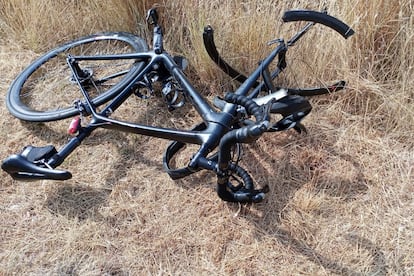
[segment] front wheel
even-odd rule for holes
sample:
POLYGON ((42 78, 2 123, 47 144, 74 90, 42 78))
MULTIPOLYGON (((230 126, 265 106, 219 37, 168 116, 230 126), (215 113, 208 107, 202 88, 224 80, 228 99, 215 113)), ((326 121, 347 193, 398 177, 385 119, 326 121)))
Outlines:
MULTIPOLYGON (((38 122, 55 121, 76 115, 78 111, 74 106, 74 101, 83 97, 66 61, 68 55, 89 56, 97 55, 135 53, 149 50, 145 40, 132 34, 120 32, 107 32, 84 37, 67 43, 50 51, 36 60, 17 76, 8 91, 6 99, 6 104, 11 114, 22 120, 38 122)), ((129 59, 121 60, 91 60, 79 62, 80 67, 88 73, 88 82, 87 91, 95 105, 103 104, 109 100, 126 84, 130 82, 134 73, 141 69, 144 63, 129 59)))

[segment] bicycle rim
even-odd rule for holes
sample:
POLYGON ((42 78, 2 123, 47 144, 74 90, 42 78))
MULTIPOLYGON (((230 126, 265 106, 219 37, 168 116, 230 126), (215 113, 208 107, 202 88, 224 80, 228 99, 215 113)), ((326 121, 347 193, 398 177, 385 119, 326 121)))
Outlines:
MULTIPOLYGON (((146 43, 139 37, 126 33, 103 33, 81 38, 54 49, 37 59, 16 78, 9 90, 6 101, 9 111, 16 117, 23 120, 43 122, 63 119, 74 115, 78 113, 74 106, 74 101, 83 98, 78 85, 74 80, 66 59, 68 55, 83 55, 87 56, 94 55, 116 54, 140 52, 149 50, 146 43)), ((126 84, 130 81, 135 72, 141 68, 142 63, 136 63, 132 60, 121 60, 101 61, 83 61, 79 62, 80 67, 90 73, 89 83, 85 88, 96 106, 109 100, 126 84)))

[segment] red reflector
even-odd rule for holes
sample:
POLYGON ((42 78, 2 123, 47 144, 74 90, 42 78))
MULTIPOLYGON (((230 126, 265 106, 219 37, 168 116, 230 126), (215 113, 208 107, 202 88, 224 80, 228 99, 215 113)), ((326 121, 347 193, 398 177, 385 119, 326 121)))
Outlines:
POLYGON ((81 126, 81 121, 80 117, 75 117, 71 122, 68 129, 68 133, 71 135, 72 135, 76 134, 79 130, 81 126))

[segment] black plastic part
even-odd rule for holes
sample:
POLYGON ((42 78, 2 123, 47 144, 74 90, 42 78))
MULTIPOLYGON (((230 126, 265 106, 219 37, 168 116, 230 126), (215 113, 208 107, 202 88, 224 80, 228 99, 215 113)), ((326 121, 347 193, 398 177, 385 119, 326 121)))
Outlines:
POLYGON ((288 92, 287 93, 291 95, 308 96, 314 96, 327 94, 337 92, 342 90, 346 88, 346 82, 342 80, 338 82, 326 87, 309 88, 301 89, 287 88, 288 92))
POLYGON ((252 190, 252 191, 244 189, 241 189, 235 192, 229 190, 226 186, 226 185, 221 184, 217 184, 217 193, 220 198, 224 201, 230 202, 249 203, 257 203, 261 202, 264 198, 264 195, 266 193, 259 190, 252 190))
POLYGON ((37 161, 43 159, 47 159, 51 157, 58 152, 56 150, 53 145, 47 145, 49 146, 37 147, 29 146, 25 147, 20 155, 21 155, 31 162, 37 161))
POLYGON ((289 95, 285 97, 272 104, 271 109, 271 113, 276 114, 280 114, 285 117, 291 114, 296 113, 302 112, 307 114, 311 111, 312 107, 308 100, 300 96, 296 95, 289 95))
POLYGON ((66 180, 71 178, 72 174, 68 171, 58 170, 52 169, 45 165, 46 161, 57 153, 56 149, 52 146, 38 147, 28 146, 19 154, 12 155, 5 159, 2 164, 1 168, 5 171, 12 176, 13 179, 20 180, 37 180, 41 179, 60 180, 66 180))
POLYGON ((268 132, 282 131, 290 128, 294 128, 298 133, 305 132, 306 134, 306 128, 300 124, 300 121, 311 112, 312 108, 311 104, 304 98, 300 96, 296 95, 289 95, 272 104, 271 113, 282 114, 283 118, 277 122, 270 128, 269 128, 268 132))
MULTIPOLYGON (((217 50, 214 40, 214 31, 212 27, 207 25, 204 29, 203 36, 203 40, 205 48, 210 58, 228 75, 235 80, 241 83, 245 82, 248 78, 242 74, 232 67, 225 61, 223 60, 217 50)), ((253 87, 257 87, 260 83, 256 81, 253 87)))
POLYGON ((354 34, 354 30, 346 24, 338 19, 327 14, 326 13, 309 10, 292 10, 290 11, 286 11, 281 19, 285 22, 300 21, 308 21, 318 23, 324 25, 333 29, 343 36, 346 39, 354 34))
POLYGON ((253 180, 246 170, 231 162, 231 149, 234 144, 239 143, 250 143, 258 139, 267 129, 267 112, 270 110, 265 110, 248 97, 231 93, 227 93, 224 99, 227 102, 243 106, 248 114, 255 116, 255 122, 252 124, 239 129, 235 129, 227 133, 221 138, 219 146, 218 161, 217 194, 222 200, 231 202, 250 203, 256 203, 262 201, 264 198, 264 193, 269 191, 268 186, 264 189, 254 189, 253 180), (244 185, 232 186, 229 180, 231 174, 235 174, 242 179, 244 185))
POLYGON ((261 202, 264 198, 266 193, 268 193, 270 189, 269 190, 268 184, 261 189, 254 189, 253 180, 249 174, 242 168, 234 164, 230 164, 229 169, 231 171, 241 178, 244 184, 244 185, 233 186, 229 181, 229 177, 225 175, 218 178, 217 189, 217 193, 220 198, 225 201, 231 202, 248 203, 256 203, 261 202))
POLYGON ((182 71, 183 71, 188 67, 189 63, 187 59, 185 57, 181 56, 173 56, 173 59, 178 66, 179 66, 182 71))
POLYGON ((185 143, 174 141, 168 146, 164 155, 163 162, 164 170, 167 172, 171 179, 175 180, 183 178, 197 172, 187 167, 172 169, 170 166, 170 162, 174 155, 183 148, 184 148, 185 144, 185 143))
POLYGON ((308 132, 305 126, 299 122, 297 122, 295 126, 293 128, 296 132, 300 134, 304 133, 307 134, 308 132))
MULTIPOLYGON (((195 170, 188 167, 178 168, 172 169, 170 163, 174 155, 179 152, 182 148, 184 148, 186 144, 178 141, 173 141, 167 148, 164 154, 163 161, 163 165, 164 169, 170 177, 174 180, 180 179, 190 175, 196 172, 201 170, 201 168, 195 170)), ((192 131, 198 131, 205 130, 206 126, 203 122, 193 128, 192 131)))
POLYGON ((258 122, 262 121, 265 117, 260 106, 255 102, 251 99, 245 96, 239 95, 230 92, 225 95, 224 99, 226 102, 236 104, 245 107, 247 113, 254 116, 256 120, 256 122, 258 122))

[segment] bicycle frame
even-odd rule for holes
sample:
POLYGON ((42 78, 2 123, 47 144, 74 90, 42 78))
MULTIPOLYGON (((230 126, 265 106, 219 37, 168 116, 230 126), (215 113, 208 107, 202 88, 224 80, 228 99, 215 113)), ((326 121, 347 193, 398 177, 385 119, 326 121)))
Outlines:
MULTIPOLYGON (((72 72, 72 80, 78 85, 84 101, 79 100, 74 104, 80 115, 92 116, 87 126, 80 126, 79 119, 75 120, 73 133, 78 133, 58 151, 53 146, 39 147, 27 146, 22 153, 10 156, 2 163, 2 169, 8 172, 13 178, 26 180, 41 179, 65 180, 73 177, 69 171, 55 170, 96 128, 101 128, 126 132, 165 139, 173 141, 166 150, 163 161, 164 167, 171 178, 176 179, 184 177, 203 169, 209 170, 217 174, 217 193, 222 200, 234 202, 261 202, 269 189, 267 185, 260 189, 254 189, 253 180, 247 171, 238 165, 238 161, 232 160, 232 148, 242 143, 253 143, 265 132, 281 131, 292 128, 299 132, 306 130, 300 122, 312 109, 310 103, 300 94, 318 95, 343 89, 346 83, 342 81, 330 87, 302 90, 277 88, 271 83, 286 66, 285 55, 289 47, 293 45, 317 22, 334 29, 346 39, 354 33, 351 28, 339 20, 324 13, 306 10, 286 11, 283 17, 284 22, 305 20, 312 21, 286 43, 281 39, 274 40, 270 44, 278 44, 259 65, 249 77, 243 76, 221 59, 215 47, 212 35, 213 31, 211 27, 206 27, 204 35, 204 43, 209 56, 229 75, 242 83, 234 93, 227 93, 223 99, 213 102, 220 111, 216 111, 188 80, 178 62, 163 49, 163 36, 161 27, 157 23, 158 15, 152 8, 148 13, 147 21, 154 26, 152 50, 138 53, 110 55, 84 56, 67 56, 67 63, 72 72), (110 118, 112 114, 135 92, 135 88, 140 85, 151 87, 149 77, 155 72, 164 84, 176 85, 200 116, 203 122, 190 130, 174 129, 128 122, 110 118), (79 62, 90 60, 100 61, 123 60, 135 60, 135 64, 130 70, 114 74, 97 81, 99 83, 128 73, 128 78, 107 103, 100 105, 100 112, 97 109, 83 84, 94 85, 93 74, 91 70, 80 68, 79 62), (172 158, 185 144, 196 144, 200 146, 194 154, 185 168, 171 169, 169 163, 172 158), (270 113, 280 114, 284 117, 274 124, 270 124, 270 113), (275 71, 270 73, 268 68, 277 56, 278 62, 275 71), (268 91, 268 95, 256 98, 262 90, 268 91), (236 176, 238 185, 232 185, 231 176, 236 176), (217 153, 206 157, 217 148, 217 153), (254 120, 248 120, 248 116, 253 116, 254 120), (262 76, 262 82, 257 81, 262 76)), ((166 92, 165 96, 169 108, 174 105, 175 100, 168 101, 166 92)))
MULTIPOLYGON (((72 138, 58 153, 56 158, 51 159, 48 163, 51 167, 55 167, 61 164, 66 157, 96 128, 102 128, 138 134, 176 141, 184 143, 197 144, 201 145, 200 149, 194 156, 189 166, 195 170, 199 165, 199 158, 204 157, 218 145, 222 136, 227 132, 236 121, 236 105, 228 103, 221 112, 216 112, 204 98, 195 89, 191 84, 181 69, 170 55, 164 51, 158 54, 153 50, 144 53, 122 54, 116 55, 94 56, 72 56, 68 57, 68 63, 74 75, 77 75, 74 64, 80 61, 89 60, 109 60, 132 59, 138 62, 145 62, 145 67, 134 75, 131 82, 119 92, 117 96, 99 112, 96 112, 96 108, 89 97, 87 92, 83 87, 78 77, 76 78, 81 91, 86 101, 88 112, 92 115, 92 119, 88 126, 84 127, 77 136, 72 138), (132 123, 108 118, 125 100, 133 94, 133 85, 143 78, 147 74, 154 70, 153 69, 162 64, 181 86, 184 94, 201 117, 205 125, 205 129, 201 131, 172 129, 132 123)), ((234 93, 238 95, 246 96, 253 87, 255 87, 257 81, 264 71, 277 56, 281 52, 286 50, 286 46, 282 41, 234 93)))

